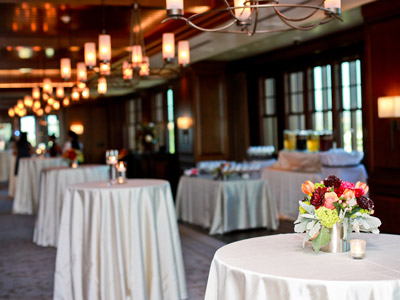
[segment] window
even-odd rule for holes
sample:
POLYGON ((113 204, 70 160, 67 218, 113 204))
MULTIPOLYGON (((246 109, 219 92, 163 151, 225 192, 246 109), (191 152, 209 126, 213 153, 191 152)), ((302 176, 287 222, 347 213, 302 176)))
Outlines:
POLYGON ((6 144, 10 141, 12 134, 12 127, 11 123, 0 123, 0 150, 5 150, 6 146, 6 144))
POLYGON ((340 135, 343 139, 342 141, 344 149, 347 151, 357 150, 355 151, 363 151, 363 142, 362 119, 362 105, 361 82, 361 65, 360 60, 354 60, 341 63, 341 86, 342 96, 341 119, 341 123, 342 123, 340 135))
POLYGON ((276 95, 275 78, 266 78, 264 81, 264 90, 263 113, 262 117, 263 127, 263 145, 273 145, 278 150, 277 122, 276 99, 276 95))
POLYGON ((332 118, 332 91, 331 68, 330 64, 329 65, 321 66, 314 67, 313 72, 313 102, 311 106, 312 108, 312 119, 313 129, 319 131, 328 130, 332 131, 333 127, 332 118))
POLYGON ((304 75, 302 71, 298 72, 293 72, 285 75, 285 102, 286 112, 285 110, 286 118, 286 128, 293 130, 301 130, 305 129, 304 90, 303 85, 304 75))
POLYGON ((32 146, 35 147, 36 147, 36 126, 35 117, 33 116, 25 116, 20 119, 20 131, 22 132, 26 132, 27 134, 27 139, 32 146))
POLYGON ((48 135, 54 135, 57 137, 59 137, 60 132, 59 123, 58 119, 56 115, 48 115, 47 118, 47 123, 48 135))
POLYGON ((156 94, 153 103, 153 115, 152 120, 154 120, 155 124, 156 137, 157 137, 159 146, 165 146, 165 135, 164 114, 163 95, 161 92, 156 94))
POLYGON ((142 110, 141 99, 139 98, 137 99, 133 99, 128 102, 128 143, 129 149, 133 149, 137 150, 138 145, 136 143, 136 134, 138 130, 141 126, 142 118, 142 110))
POLYGON ((168 89, 167 93, 168 123, 168 136, 169 146, 168 148, 170 153, 173 154, 175 153, 175 139, 174 118, 174 110, 173 91, 172 89, 168 89))

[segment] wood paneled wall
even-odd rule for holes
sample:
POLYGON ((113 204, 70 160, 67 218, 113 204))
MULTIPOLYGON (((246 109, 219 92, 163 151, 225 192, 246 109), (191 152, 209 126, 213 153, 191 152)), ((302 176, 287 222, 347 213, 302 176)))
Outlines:
POLYGON ((363 13, 365 20, 365 59, 366 71, 365 75, 366 97, 365 114, 367 121, 366 135, 368 141, 369 181, 371 189, 371 195, 376 204, 376 215, 382 219, 381 231, 400 234, 400 229, 397 216, 400 212, 400 130, 394 130, 392 122, 400 122, 400 120, 379 119, 377 109, 377 98, 383 96, 400 95, 400 40, 398 39, 400 26, 400 1, 377 1, 363 7, 363 13))

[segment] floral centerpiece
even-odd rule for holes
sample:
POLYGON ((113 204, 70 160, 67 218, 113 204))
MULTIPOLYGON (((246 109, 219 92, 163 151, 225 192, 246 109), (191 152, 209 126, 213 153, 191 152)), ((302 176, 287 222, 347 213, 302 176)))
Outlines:
POLYGON ((307 180, 302 186, 302 192, 307 196, 300 202, 298 219, 295 222, 295 232, 301 233, 306 232, 303 247, 306 241, 311 240, 313 249, 317 252, 331 240, 331 230, 334 226, 341 225, 343 232, 343 240, 348 241, 353 230, 359 233, 362 231, 366 232, 379 233, 380 220, 372 216, 374 213, 374 204, 372 200, 366 196, 369 189, 365 183, 359 182, 355 184, 344 181, 333 175, 318 183, 313 183, 307 180))
POLYGON ((71 148, 67 150, 61 156, 71 165, 75 162, 76 163, 83 163, 84 159, 83 153, 80 151, 76 149, 71 148))

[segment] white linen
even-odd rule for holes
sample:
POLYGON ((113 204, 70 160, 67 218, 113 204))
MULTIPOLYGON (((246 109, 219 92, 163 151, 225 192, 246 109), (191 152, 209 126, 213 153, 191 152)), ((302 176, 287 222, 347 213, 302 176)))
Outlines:
POLYGON ((217 181, 201 178, 186 177, 182 176, 179 182, 176 200, 176 211, 178 219, 210 229, 209 234, 220 234, 234 230, 265 227, 275 230, 278 228, 279 221, 275 201, 271 198, 267 184, 262 180, 245 180, 217 181))
POLYGON ((8 194, 10 197, 14 198, 15 196, 15 189, 16 181, 15 170, 16 156, 14 155, 12 155, 10 159, 9 177, 8 194))
POLYGON ((350 252, 335 254, 321 252, 313 254, 309 242, 303 250, 302 245, 303 235, 297 234, 285 234, 244 240, 224 246, 217 251, 211 264, 206 293, 205 300, 274 300, 278 299, 293 300, 318 300, 322 299, 333 300, 351 300, 370 299, 379 300, 400 299, 400 261, 398 257, 400 246, 400 236, 383 234, 378 235, 370 234, 353 235, 353 238, 359 238, 367 240, 366 258, 362 260, 354 260, 350 258, 350 252))
POLYGON ((44 246, 51 246, 56 247, 58 239, 59 225, 61 216, 62 202, 65 190, 67 186, 72 184, 96 181, 107 180, 109 167, 105 165, 84 165, 76 168, 60 167, 47 168, 42 170, 39 202, 38 209, 38 213, 35 225, 33 240, 37 245, 44 246))
POLYGON ((301 185, 307 180, 314 182, 320 182, 322 179, 322 175, 318 173, 310 173, 296 172, 267 168, 263 170, 262 177, 265 181, 266 180, 271 191, 271 195, 276 204, 278 212, 280 218, 289 219, 293 220, 297 218, 299 209, 299 200, 303 200, 305 195, 301 192, 301 185))
POLYGON ((9 179, 10 166, 11 158, 11 152, 9 151, 0 151, 0 181, 8 181, 9 179))
POLYGON ((18 174, 16 178, 15 196, 13 204, 13 214, 35 214, 37 211, 39 195, 41 169, 53 166, 60 166, 65 164, 64 160, 61 157, 57 158, 34 158, 21 158, 19 161, 19 165, 18 174))
POLYGON ((364 165, 361 164, 356 166, 350 167, 330 167, 324 166, 322 168, 322 177, 325 178, 329 176, 330 175, 335 175, 341 179, 350 182, 355 183, 359 181, 366 183, 368 178, 367 172, 364 165))
POLYGON ((293 152, 281 150, 278 155, 278 159, 276 163, 270 167, 282 170, 288 170, 302 172, 320 172, 321 168, 321 161, 319 153, 299 152, 293 152))
POLYGON ((343 166, 354 166, 360 164, 361 160, 362 160, 364 155, 363 152, 357 152, 355 151, 351 152, 347 152, 343 149, 332 149, 326 152, 319 152, 319 154, 321 158, 321 162, 323 166, 338 166, 336 167, 343 166))
POLYGON ((64 196, 56 262, 54 299, 76 300, 80 299, 131 300, 172 300, 185 299, 187 296, 181 248, 170 185, 167 181, 146 179, 142 180, 128 180, 127 184, 110 186, 105 182, 96 182, 74 185, 67 188, 64 196))

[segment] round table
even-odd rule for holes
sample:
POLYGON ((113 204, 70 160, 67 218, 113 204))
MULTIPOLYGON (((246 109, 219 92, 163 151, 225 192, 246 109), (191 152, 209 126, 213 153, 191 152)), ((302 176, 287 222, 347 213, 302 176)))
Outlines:
POLYGON ((45 158, 34 157, 30 158, 20 158, 19 163, 18 174, 16 178, 15 195, 12 212, 16 214, 33 214, 37 213, 39 197, 40 177, 42 169, 55 166, 61 166, 66 164, 63 158, 59 157, 55 158, 45 158))
POLYGON ((79 184, 68 187, 64 196, 56 260, 54 299, 109 299, 174 300, 185 299, 187 295, 180 241, 170 185, 165 180, 136 179, 120 185, 110 185, 105 181, 79 184))
POLYGON ((108 178, 109 167, 105 165, 83 165, 73 168, 64 166, 47 168, 42 170, 38 210, 38 214, 36 219, 33 240, 37 245, 44 246, 57 246, 60 219, 61 215, 63 197, 67 186, 78 183, 82 183, 105 180, 108 178))
POLYGON ((308 243, 302 248, 303 234, 283 234, 240 241, 224 246, 217 251, 211 264, 206 293, 205 300, 250 300, 283 299, 287 300, 296 299, 328 299, 343 300, 370 299, 379 300, 400 299, 400 236, 384 234, 377 235, 371 234, 351 235, 355 238, 367 240, 366 258, 362 260, 355 260, 350 258, 350 252, 337 254, 326 253, 322 252, 314 253, 308 243))

